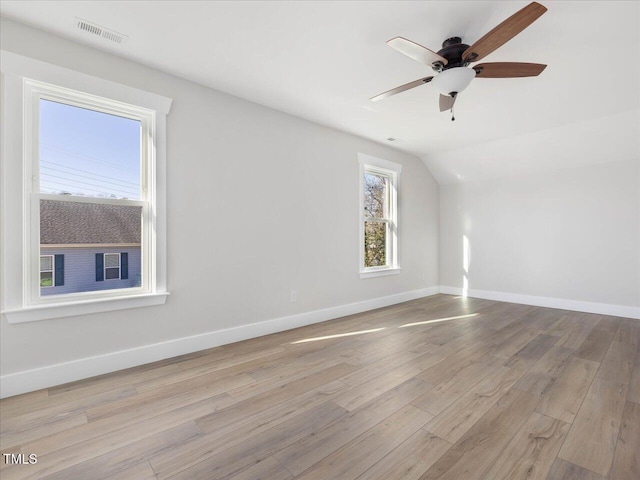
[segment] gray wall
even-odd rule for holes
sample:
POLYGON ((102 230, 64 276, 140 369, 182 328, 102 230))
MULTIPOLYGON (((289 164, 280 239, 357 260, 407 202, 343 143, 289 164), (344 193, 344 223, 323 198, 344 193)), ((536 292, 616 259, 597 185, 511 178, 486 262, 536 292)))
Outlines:
POLYGON ((2 49, 173 98, 172 110, 167 119, 168 157, 168 288, 172 295, 163 306, 18 324, 1 323, 1 372, 5 374, 261 321, 410 291, 438 285, 438 186, 420 159, 376 143, 297 118, 7 20, 1 20, 2 49), (403 269, 400 275, 359 279, 359 178, 358 151, 403 164, 399 196, 399 260, 403 269), (290 303, 290 290, 298 290, 298 303, 290 303))
POLYGON ((60 254, 64 255, 64 285, 45 288, 41 288, 41 295, 55 295, 67 293, 127 288, 139 286, 141 266, 141 251, 139 247, 133 248, 128 247, 112 248, 89 248, 83 247, 77 248, 48 248, 43 246, 40 251, 40 255, 53 255, 60 254), (96 281, 95 253, 121 253, 128 252, 128 279, 115 279, 96 281))
POLYGON ((640 306, 640 159, 630 161, 615 162, 516 176, 441 186, 440 263, 442 286, 463 287, 465 275, 470 289, 475 289, 628 306, 640 306), (464 236, 468 241, 468 266, 464 268, 464 236))

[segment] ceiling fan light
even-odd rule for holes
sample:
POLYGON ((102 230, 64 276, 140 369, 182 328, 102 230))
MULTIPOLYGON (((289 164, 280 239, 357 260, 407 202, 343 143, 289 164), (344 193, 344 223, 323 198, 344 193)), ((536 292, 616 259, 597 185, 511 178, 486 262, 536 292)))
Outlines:
POLYGON ((431 83, 438 91, 444 95, 449 95, 454 92, 459 93, 466 89, 477 73, 472 68, 464 67, 455 67, 443 71, 434 77, 431 83))

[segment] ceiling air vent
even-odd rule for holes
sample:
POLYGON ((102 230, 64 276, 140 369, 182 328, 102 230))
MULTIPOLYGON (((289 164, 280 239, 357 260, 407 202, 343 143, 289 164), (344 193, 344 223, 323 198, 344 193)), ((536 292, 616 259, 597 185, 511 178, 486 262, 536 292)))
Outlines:
POLYGON ((100 37, 118 44, 122 44, 127 42, 128 36, 119 33, 83 19, 76 17, 75 20, 75 24, 76 28, 93 35, 100 37))

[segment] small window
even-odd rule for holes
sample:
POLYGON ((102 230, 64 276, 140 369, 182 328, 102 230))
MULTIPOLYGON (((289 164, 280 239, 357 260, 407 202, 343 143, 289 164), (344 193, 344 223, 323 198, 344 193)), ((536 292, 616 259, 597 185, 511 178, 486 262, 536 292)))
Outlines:
POLYGON ((106 280, 115 279, 120 279, 120 253, 105 253, 104 256, 104 277, 106 280))
POLYGON ((54 255, 44 255, 40 257, 40 287, 51 287, 55 286, 54 269, 54 255))
POLYGON ((389 266, 388 247, 390 236, 391 220, 389 216, 389 185, 390 179, 389 175, 378 172, 375 173, 365 168, 364 181, 364 264, 364 268, 389 266))
POLYGON ((402 166, 372 157, 361 155, 361 207, 360 212, 361 233, 360 240, 361 262, 360 269, 361 277, 374 276, 378 274, 398 273, 397 248, 398 241, 397 218, 397 193, 398 177, 402 166))

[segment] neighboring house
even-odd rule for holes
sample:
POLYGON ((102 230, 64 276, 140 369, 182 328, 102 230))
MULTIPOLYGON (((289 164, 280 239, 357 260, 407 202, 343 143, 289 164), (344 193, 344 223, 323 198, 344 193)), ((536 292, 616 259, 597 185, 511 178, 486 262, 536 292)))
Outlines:
POLYGON ((43 200, 40 204, 40 269, 41 295, 47 295, 113 289, 136 287, 140 285, 141 277, 141 207, 98 204, 79 202, 66 202, 43 200))

